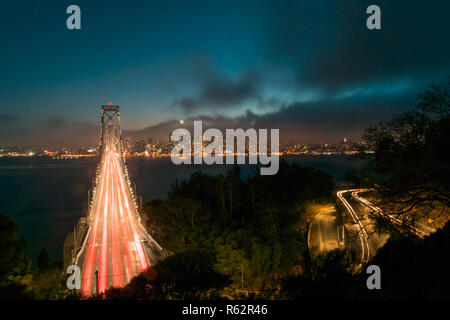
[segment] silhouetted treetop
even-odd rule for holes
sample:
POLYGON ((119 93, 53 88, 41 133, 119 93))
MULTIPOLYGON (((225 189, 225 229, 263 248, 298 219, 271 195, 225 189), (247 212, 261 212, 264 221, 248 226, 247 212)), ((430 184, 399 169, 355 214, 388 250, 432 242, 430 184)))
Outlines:
POLYGON ((450 207, 450 150, 449 146, 450 136, 450 107, 449 84, 439 87, 432 84, 424 94, 418 96, 419 102, 414 110, 402 113, 367 129, 364 138, 375 150, 374 163, 375 170, 378 175, 375 182, 380 193, 387 202, 395 206, 400 214, 418 208, 426 208, 431 210, 437 206, 450 207))

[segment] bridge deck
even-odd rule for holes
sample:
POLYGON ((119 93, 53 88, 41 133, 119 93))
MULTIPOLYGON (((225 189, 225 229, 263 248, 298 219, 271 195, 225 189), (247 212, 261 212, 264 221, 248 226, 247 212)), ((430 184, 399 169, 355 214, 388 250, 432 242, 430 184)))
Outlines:
POLYGON ((134 276, 147 269, 162 255, 162 249, 147 233, 137 218, 137 212, 122 167, 122 158, 112 149, 106 148, 101 163, 101 167, 94 202, 90 212, 90 227, 83 247, 79 254, 78 265, 82 266, 82 275, 81 290, 84 295, 90 295, 97 292, 101 293, 111 287, 121 287, 127 284, 134 276), (96 273, 98 271, 98 284, 96 273))

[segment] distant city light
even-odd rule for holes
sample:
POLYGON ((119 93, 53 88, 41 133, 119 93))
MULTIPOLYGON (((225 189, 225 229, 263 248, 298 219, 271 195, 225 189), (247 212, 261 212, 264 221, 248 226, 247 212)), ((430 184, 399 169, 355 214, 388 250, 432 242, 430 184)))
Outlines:
POLYGON ((184 124, 184 120, 180 120, 179 122, 181 125, 184 124))

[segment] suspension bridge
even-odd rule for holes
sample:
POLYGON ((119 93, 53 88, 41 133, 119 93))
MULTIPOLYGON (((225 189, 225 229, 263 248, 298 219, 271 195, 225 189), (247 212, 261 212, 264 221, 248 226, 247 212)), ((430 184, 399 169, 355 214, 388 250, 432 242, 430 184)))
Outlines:
POLYGON ((165 252, 161 247, 148 233, 141 222, 136 196, 131 184, 123 155, 123 148, 120 125, 120 107, 111 105, 101 107, 100 159, 92 191, 89 197, 89 206, 88 215, 86 219, 87 231, 80 241, 81 245, 73 249, 72 258, 74 263, 81 268, 81 291, 83 295, 88 296, 98 293, 100 294, 112 287, 118 288, 126 285, 135 276, 148 269, 159 260, 165 257, 165 252))

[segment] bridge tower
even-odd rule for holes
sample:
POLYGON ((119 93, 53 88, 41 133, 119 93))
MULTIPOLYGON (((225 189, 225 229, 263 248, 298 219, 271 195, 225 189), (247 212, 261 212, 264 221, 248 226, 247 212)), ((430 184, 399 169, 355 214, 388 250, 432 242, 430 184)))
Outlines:
POLYGON ((109 106, 101 106, 101 150, 102 155, 105 150, 106 146, 114 149, 116 153, 122 154, 121 143, 120 117, 120 110, 119 106, 107 105, 109 106))

